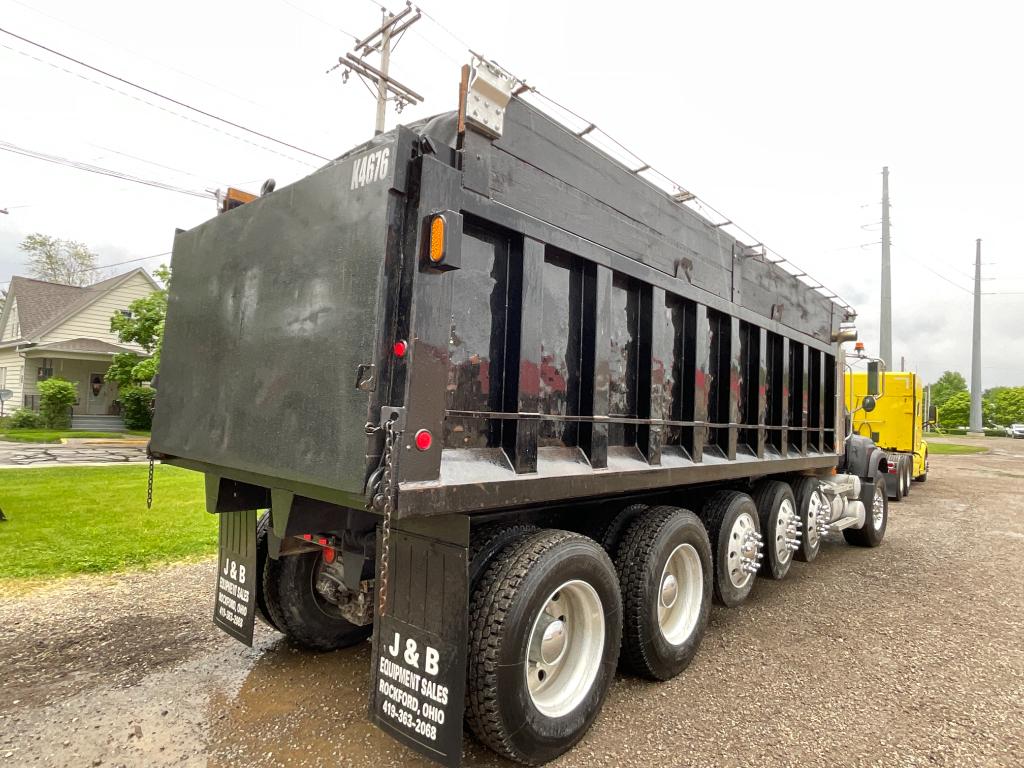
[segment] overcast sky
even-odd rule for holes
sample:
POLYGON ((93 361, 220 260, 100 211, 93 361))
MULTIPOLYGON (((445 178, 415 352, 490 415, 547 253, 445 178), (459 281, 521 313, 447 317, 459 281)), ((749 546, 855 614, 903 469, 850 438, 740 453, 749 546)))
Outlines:
MULTIPOLYGON (((1020 98, 1024 51, 1020 38, 1024 12, 1011 3, 632 2, 627 4, 533 2, 474 4, 428 0, 425 17, 402 40, 393 56, 392 75, 427 97, 424 105, 388 116, 388 125, 456 108, 459 65, 468 61, 465 42, 595 123, 854 304, 869 352, 878 350, 880 169, 888 164, 892 199, 894 355, 931 380, 948 367, 969 376, 974 242, 982 237, 986 276, 983 318, 984 386, 1024 383, 1024 270, 1019 222, 1024 206, 1024 101, 1020 98)), ((373 0, 252 0, 246 3, 0 0, 0 27, 213 113, 324 156, 334 157, 372 135, 374 103, 361 83, 324 72, 381 18, 373 0)), ((216 123, 83 69, 0 33, 1 142, 101 166, 197 192, 233 184, 254 191, 271 175, 281 186, 314 170, 318 159, 216 123)), ((25 268, 16 243, 34 231, 88 243, 109 264, 170 251, 174 228, 191 228, 215 213, 213 201, 82 172, 0 151, 0 234, 0 287, 25 268)), ((152 268, 166 257, 141 262, 152 268)))

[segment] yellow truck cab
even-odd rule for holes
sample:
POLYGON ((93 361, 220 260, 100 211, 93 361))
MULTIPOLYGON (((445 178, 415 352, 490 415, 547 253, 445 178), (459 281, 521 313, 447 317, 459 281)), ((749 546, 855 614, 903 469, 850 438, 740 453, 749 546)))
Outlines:
POLYGON ((861 371, 846 372, 846 403, 852 415, 851 432, 871 439, 888 454, 890 472, 885 476, 889 498, 899 501, 910 492, 911 480, 922 482, 927 478, 928 462, 927 443, 922 439, 925 420, 922 383, 914 372, 880 372, 879 377, 879 393, 875 398, 875 408, 869 412, 861 408, 862 400, 869 392, 869 373, 861 371))

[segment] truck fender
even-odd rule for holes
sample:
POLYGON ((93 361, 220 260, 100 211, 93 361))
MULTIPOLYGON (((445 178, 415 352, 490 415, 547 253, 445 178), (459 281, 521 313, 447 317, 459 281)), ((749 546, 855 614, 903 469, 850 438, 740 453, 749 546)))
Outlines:
POLYGON ((888 474, 888 460, 884 451, 876 446, 870 439, 862 436, 852 435, 847 440, 844 466, 847 473, 856 475, 862 478, 868 478, 873 482, 880 475, 888 474))

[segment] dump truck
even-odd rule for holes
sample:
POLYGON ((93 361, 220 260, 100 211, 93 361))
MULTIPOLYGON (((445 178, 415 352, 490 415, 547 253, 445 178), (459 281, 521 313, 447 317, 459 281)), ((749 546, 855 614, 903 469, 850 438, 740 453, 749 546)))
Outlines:
POLYGON ((848 411, 853 414, 851 432, 869 438, 886 452, 889 467, 886 477, 887 494, 893 501, 900 501, 910 494, 913 481, 925 482, 928 474, 928 450, 924 435, 925 420, 934 422, 935 414, 925 414, 922 381, 916 373, 905 371, 886 371, 876 368, 871 371, 853 370, 847 370, 845 383, 848 401, 848 411), (874 406, 868 411, 862 407, 866 396, 870 396, 874 406))
POLYGON ((797 561, 814 561, 825 536, 838 531, 854 546, 877 547, 887 531, 886 456, 869 438, 847 433, 843 398, 844 342, 855 338, 851 309, 686 206, 687 195, 666 192, 530 103, 501 68, 481 61, 463 71, 457 110, 379 134, 306 177, 176 235, 151 452, 160 461, 204 473, 208 509, 219 517, 220 550, 212 620, 227 633, 251 645, 256 617, 300 646, 324 652, 371 641, 369 718, 397 740, 443 765, 460 764, 465 724, 475 737, 502 756, 527 764, 547 763, 582 739, 600 711, 617 668, 653 680, 668 680, 687 669, 707 628, 711 603, 738 607, 761 578, 783 579, 797 561))

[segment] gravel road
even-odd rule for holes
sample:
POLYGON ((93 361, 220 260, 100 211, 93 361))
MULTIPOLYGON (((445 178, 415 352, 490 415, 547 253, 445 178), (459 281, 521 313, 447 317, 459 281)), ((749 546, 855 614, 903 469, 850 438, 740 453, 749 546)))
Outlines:
MULTIPOLYGON (((593 730, 577 748, 556 762, 555 766, 1024 766, 1024 442, 990 438, 986 455, 933 457, 929 479, 901 504, 892 504, 888 535, 880 550, 861 550, 830 540, 815 564, 797 564, 784 582, 760 581, 747 605, 731 610, 716 608, 701 650, 690 670, 671 682, 656 685, 620 675, 593 730)), ((24 596, 0 599, 0 766, 411 766, 428 765, 365 722, 369 646, 322 656, 300 653, 262 626, 251 650, 221 635, 210 623, 214 563, 209 561, 136 574, 72 579, 24 596)), ((465 765, 506 765, 467 737, 465 765)))

